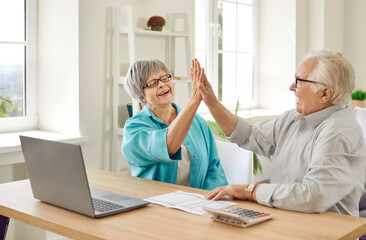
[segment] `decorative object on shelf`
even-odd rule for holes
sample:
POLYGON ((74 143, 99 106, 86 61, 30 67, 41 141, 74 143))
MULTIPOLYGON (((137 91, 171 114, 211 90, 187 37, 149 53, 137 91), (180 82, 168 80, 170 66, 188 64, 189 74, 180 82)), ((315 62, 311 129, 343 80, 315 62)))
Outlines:
POLYGON ((151 30, 156 31, 162 31, 163 26, 165 26, 166 22, 164 18, 160 16, 153 16, 151 17, 150 17, 147 23, 147 27, 151 27, 151 30))
POLYGON ((362 90, 359 89, 352 92, 351 96, 352 102, 352 109, 354 109, 356 107, 360 107, 365 108, 365 106, 366 92, 362 90))

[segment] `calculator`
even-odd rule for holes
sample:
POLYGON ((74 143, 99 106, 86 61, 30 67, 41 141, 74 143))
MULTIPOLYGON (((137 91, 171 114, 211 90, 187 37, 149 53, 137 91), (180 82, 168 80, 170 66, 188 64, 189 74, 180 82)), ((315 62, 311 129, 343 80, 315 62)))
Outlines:
POLYGON ((225 210, 219 210, 207 207, 204 206, 203 209, 213 216, 212 217, 213 221, 221 222, 237 226, 243 227, 247 227, 266 220, 273 218, 272 214, 265 213, 238 207, 225 210))

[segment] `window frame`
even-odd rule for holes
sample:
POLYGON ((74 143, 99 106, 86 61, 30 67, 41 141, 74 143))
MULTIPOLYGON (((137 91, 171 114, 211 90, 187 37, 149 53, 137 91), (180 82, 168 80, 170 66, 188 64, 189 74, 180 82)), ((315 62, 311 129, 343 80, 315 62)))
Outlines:
MULTIPOLYGON (((206 6, 206 12, 207 16, 205 21, 207 26, 206 36, 206 54, 207 58, 206 73, 208 78, 211 83, 216 96, 218 96, 218 54, 223 50, 219 50, 218 41, 218 36, 217 31, 219 31, 218 26, 218 0, 211 1, 207 1, 206 6)), ((239 110, 251 109, 258 108, 259 104, 258 90, 259 86, 259 82, 258 78, 259 74, 259 53, 258 49, 259 33, 259 5, 258 0, 253 0, 253 9, 254 7, 253 16, 253 36, 254 34, 253 43, 253 68, 252 99, 250 102, 246 101, 239 101, 239 110)), ((221 103, 225 105, 229 110, 234 111, 236 106, 236 102, 226 102, 222 101, 221 103)), ((207 108, 201 104, 199 109, 199 113, 207 113, 209 112, 207 108)), ((203 52, 204 50, 195 48, 195 52, 198 51, 203 52)), ((222 1, 232 2, 233 1, 221 0, 222 1)))
MULTIPOLYGON (((27 130, 38 129, 37 102, 37 83, 36 79, 37 73, 37 6, 37 0, 25 0, 26 28, 26 41, 23 42, 26 46, 25 59, 25 69, 24 73, 25 77, 24 92, 25 100, 24 104, 25 108, 25 113, 23 117, 0 118, 0 133, 20 131, 27 130)), ((6 43, 10 43, 13 41, 6 41, 6 43)))

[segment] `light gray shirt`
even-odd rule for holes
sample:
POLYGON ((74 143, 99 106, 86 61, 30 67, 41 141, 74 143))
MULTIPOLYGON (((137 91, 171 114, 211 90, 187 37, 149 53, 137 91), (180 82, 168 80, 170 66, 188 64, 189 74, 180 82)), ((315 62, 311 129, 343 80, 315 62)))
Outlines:
POLYGON ((259 203, 267 206, 303 212, 321 212, 328 211, 358 216, 359 212, 358 205, 361 197, 365 191, 364 187, 366 159, 365 144, 361 129, 354 117, 351 110, 345 105, 336 105, 304 117, 295 110, 291 110, 276 119, 252 125, 240 117, 236 128, 229 139, 233 142, 244 148, 265 156, 271 156, 272 162, 270 184, 261 184, 256 191, 256 198, 259 203))

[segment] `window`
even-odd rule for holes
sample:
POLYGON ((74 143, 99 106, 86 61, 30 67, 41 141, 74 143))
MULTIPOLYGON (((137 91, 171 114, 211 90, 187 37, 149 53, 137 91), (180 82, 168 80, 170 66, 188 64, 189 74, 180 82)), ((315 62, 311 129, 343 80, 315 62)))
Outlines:
MULTIPOLYGON (((257 0, 215 0, 211 1, 201 0, 196 0, 195 27, 195 55, 205 68, 208 78, 212 85, 219 100, 229 109, 234 110, 239 99, 239 109, 247 109, 256 107, 257 103, 256 89, 257 55, 257 27, 258 17, 257 0)), ((201 107, 200 112, 204 111, 201 107)))
POLYGON ((35 57, 36 47, 35 43, 36 31, 36 0, 1 0, 0 3, 0 132, 5 132, 36 128, 37 121, 35 111, 36 104, 35 97, 35 74, 36 64, 35 57))

